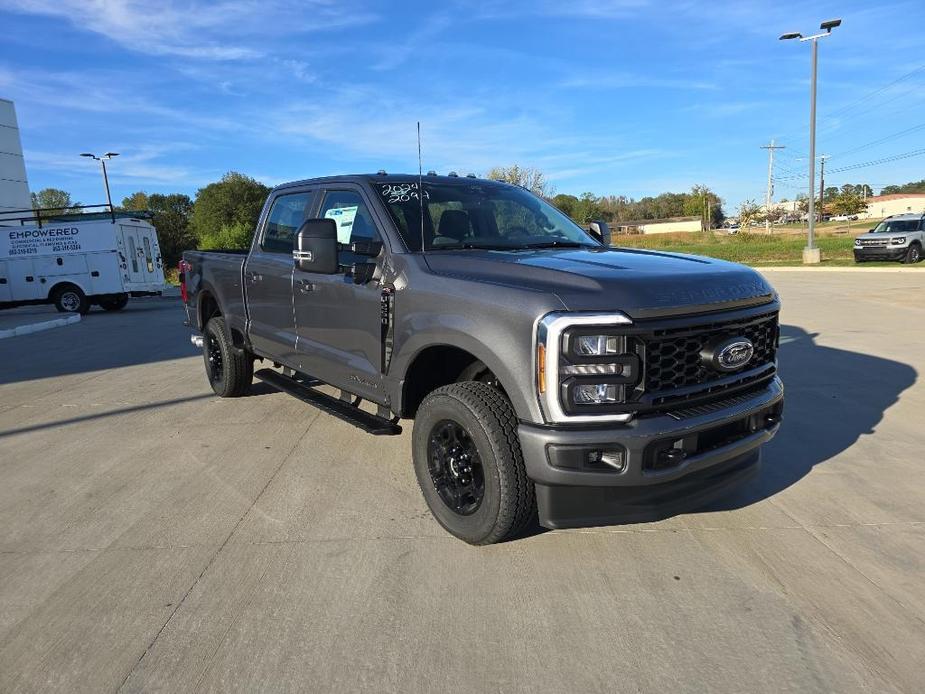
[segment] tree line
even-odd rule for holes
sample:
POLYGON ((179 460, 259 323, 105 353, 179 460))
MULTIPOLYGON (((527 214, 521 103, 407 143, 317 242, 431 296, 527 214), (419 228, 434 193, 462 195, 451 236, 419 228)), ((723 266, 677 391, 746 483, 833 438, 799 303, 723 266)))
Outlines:
MULTIPOLYGON (((146 211, 152 214, 151 222, 157 231, 162 255, 168 268, 178 263, 184 250, 192 248, 245 248, 249 246, 262 208, 271 188, 249 176, 233 171, 198 190, 193 198, 183 193, 162 194, 139 191, 124 198, 118 209, 124 211, 146 211)), ((699 217, 718 227, 725 218, 721 198, 706 186, 694 185, 689 192, 677 193, 668 192, 636 199, 620 195, 599 196, 589 192, 579 195, 557 194, 545 174, 536 168, 515 166, 490 168, 485 177, 522 186, 546 199, 579 224, 586 224, 594 220, 603 220, 613 225, 630 222, 679 217, 699 217)), ((827 187, 823 194, 825 213, 853 214, 864 209, 864 200, 874 193, 868 184, 847 184, 840 187, 827 187)), ((80 214, 79 202, 72 201, 70 194, 61 189, 47 188, 32 194, 32 208, 48 210, 43 216, 80 214)), ((764 220, 759 206, 752 201, 745 201, 736 212, 740 220, 764 220)), ((925 180, 917 182, 884 187, 881 194, 925 192, 925 180)), ((800 212, 807 209, 806 197, 797 197, 800 212)), ((782 214, 772 211, 771 216, 782 214)))

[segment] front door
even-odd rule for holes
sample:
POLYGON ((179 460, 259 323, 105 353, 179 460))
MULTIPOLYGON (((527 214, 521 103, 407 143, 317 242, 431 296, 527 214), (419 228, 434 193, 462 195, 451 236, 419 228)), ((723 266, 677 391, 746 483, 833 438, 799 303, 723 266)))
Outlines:
POLYGON ((254 350, 259 354, 296 369, 295 355, 296 337, 293 309, 293 273, 294 263, 292 253, 296 231, 311 211, 314 194, 311 189, 277 195, 272 202, 269 213, 244 267, 244 277, 249 323, 249 334, 254 350))
MULTIPOLYGON (((344 273, 329 275, 302 272, 296 268, 293 277, 294 305, 297 334, 297 354, 299 370, 376 402, 382 402, 384 397, 381 386, 380 288, 377 280, 359 286, 344 273)), ((324 191, 317 217, 334 219, 338 229, 338 241, 345 244, 361 240, 382 239, 367 201, 360 187, 343 184, 324 191)), ((371 262, 370 258, 356 256, 348 251, 340 251, 339 262, 346 267, 357 262, 371 262)))

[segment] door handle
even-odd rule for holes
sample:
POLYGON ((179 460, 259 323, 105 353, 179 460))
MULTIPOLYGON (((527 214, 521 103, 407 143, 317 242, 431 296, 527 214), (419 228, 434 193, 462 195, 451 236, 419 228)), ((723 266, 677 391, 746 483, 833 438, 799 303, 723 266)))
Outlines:
POLYGON ((300 293, 308 293, 314 291, 316 285, 310 281, 306 279, 301 279, 298 281, 299 289, 300 293))

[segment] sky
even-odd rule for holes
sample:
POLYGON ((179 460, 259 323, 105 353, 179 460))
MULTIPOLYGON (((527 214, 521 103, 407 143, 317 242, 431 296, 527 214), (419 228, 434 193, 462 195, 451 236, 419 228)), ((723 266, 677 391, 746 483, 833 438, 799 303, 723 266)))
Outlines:
POLYGON ((190 193, 235 169, 268 184, 337 173, 417 170, 416 122, 421 121, 424 170, 482 174, 495 165, 533 166, 546 173, 557 192, 639 197, 706 184, 723 197, 728 214, 744 199, 764 200, 769 158, 761 146, 773 138, 787 149, 777 151, 775 199, 791 198, 807 188, 810 44, 777 40, 783 32, 815 33, 820 21, 841 16, 844 24, 820 42, 817 153, 829 154, 827 184, 869 183, 875 187, 925 178, 925 156, 895 157, 925 150, 925 59, 921 50, 925 2, 704 2, 661 0, 444 0, 440 2, 352 2, 348 0, 0 0, 0 96, 15 101, 31 190, 58 186, 86 205, 106 201, 97 163, 77 156, 82 152, 120 152, 109 168, 114 201, 136 191, 190 193), (889 162, 840 171, 844 167, 892 158, 889 162))

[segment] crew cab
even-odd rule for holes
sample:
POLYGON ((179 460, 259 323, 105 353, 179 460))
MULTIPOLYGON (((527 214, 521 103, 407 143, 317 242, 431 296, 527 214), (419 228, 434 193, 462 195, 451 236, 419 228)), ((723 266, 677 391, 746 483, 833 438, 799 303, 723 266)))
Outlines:
POLYGON ((859 263, 870 260, 899 260, 908 264, 914 264, 921 260, 925 241, 925 214, 915 213, 909 213, 886 217, 874 228, 855 239, 853 252, 855 261, 859 263))
POLYGON ((741 265, 688 255, 611 247, 606 223, 594 223, 590 234, 538 196, 514 185, 472 177, 377 174, 309 179, 277 186, 267 198, 249 251, 183 253, 181 288, 194 343, 202 346, 206 375, 216 395, 232 398, 248 392, 257 360, 266 363, 255 376, 374 435, 399 434, 402 420, 413 420, 412 457, 418 482, 434 518, 452 534, 472 544, 487 544, 513 537, 535 518, 548 529, 639 520, 691 509, 757 473, 761 446, 775 435, 782 417, 783 388, 777 374, 779 298, 761 275, 741 265))

